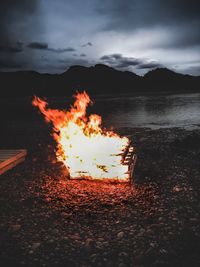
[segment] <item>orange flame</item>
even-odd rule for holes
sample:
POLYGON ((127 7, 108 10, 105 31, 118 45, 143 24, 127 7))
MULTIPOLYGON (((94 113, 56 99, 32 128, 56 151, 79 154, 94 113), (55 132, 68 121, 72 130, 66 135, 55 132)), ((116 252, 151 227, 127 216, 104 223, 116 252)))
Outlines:
POLYGON ((130 142, 127 137, 121 137, 112 131, 107 131, 101 128, 101 118, 99 115, 93 114, 88 117, 86 115, 86 108, 91 102, 90 98, 86 92, 78 93, 74 96, 75 100, 69 111, 53 109, 48 108, 48 103, 35 96, 32 104, 38 107, 41 113, 44 115, 46 122, 52 122, 53 126, 53 136, 57 143, 56 156, 58 161, 63 162, 67 169, 71 178, 78 178, 80 177, 94 179, 112 179, 125 180, 129 179, 128 170, 128 166, 122 163, 123 154, 130 142))

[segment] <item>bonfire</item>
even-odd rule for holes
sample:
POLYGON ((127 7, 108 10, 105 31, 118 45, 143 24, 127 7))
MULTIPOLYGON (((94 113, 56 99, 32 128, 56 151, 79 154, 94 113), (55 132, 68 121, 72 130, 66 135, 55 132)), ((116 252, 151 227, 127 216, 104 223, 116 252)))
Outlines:
POLYGON ((57 146, 55 151, 57 160, 63 163, 67 169, 70 178, 99 179, 108 179, 126 181, 130 179, 131 171, 130 161, 132 162, 133 158, 131 156, 134 150, 128 137, 123 137, 111 130, 108 130, 102 127, 102 121, 101 116, 94 114, 87 116, 86 111, 88 105, 93 103, 86 92, 74 94, 75 102, 68 110, 61 110, 48 108, 48 103, 38 97, 34 97, 32 104, 37 107, 44 116, 46 123, 52 123, 52 137, 56 140, 57 146))

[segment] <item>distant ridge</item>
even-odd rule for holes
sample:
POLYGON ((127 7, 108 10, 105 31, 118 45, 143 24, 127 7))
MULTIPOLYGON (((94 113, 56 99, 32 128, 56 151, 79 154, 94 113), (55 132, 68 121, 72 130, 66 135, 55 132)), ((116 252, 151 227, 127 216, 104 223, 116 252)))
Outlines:
POLYGON ((135 74, 135 73, 127 71, 120 71, 102 64, 98 64, 91 67, 77 66, 71 66, 68 70, 61 74, 41 74, 34 71, 1 72, 0 73, 0 83, 1 85, 0 96, 31 96, 35 94, 41 96, 59 96, 70 95, 77 90, 85 90, 92 94, 111 94, 122 93, 131 94, 145 94, 153 92, 184 92, 188 93, 195 92, 200 92, 200 76, 193 76, 180 74, 165 68, 160 68, 150 71, 142 77, 135 74))

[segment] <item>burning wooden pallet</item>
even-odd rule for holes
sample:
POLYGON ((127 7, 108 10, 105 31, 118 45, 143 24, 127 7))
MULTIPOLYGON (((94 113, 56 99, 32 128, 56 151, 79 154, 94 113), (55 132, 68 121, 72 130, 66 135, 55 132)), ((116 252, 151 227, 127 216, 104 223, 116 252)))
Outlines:
POLYGON ((130 145, 126 150, 124 154, 123 161, 123 165, 127 165, 128 167, 128 171, 129 179, 130 183, 133 179, 133 175, 134 169, 136 163, 137 157, 135 153, 134 148, 130 145))
POLYGON ((89 95, 85 92, 75 94, 75 101, 73 106, 69 110, 65 110, 49 109, 48 107, 48 103, 37 97, 34 98, 33 105, 39 108, 40 112, 45 116, 47 122, 51 122, 53 125, 53 136, 57 143, 56 156, 57 160, 63 163, 65 166, 71 179, 109 180, 110 182, 112 180, 126 182, 132 180, 134 166, 136 161, 136 158, 133 147, 130 146, 131 139, 125 136, 123 137, 117 134, 113 131, 102 128, 102 121, 101 116, 94 114, 87 115, 86 109, 91 101, 89 95))
POLYGON ((0 175, 7 171, 8 170, 14 167, 20 163, 24 161, 27 154, 27 150, 23 149, 14 150, 8 149, 10 150, 0 150, 0 175))
POLYGON ((127 175, 128 179, 124 179, 114 178, 113 179, 107 178, 106 177, 102 179, 95 179, 92 177, 87 174, 89 173, 79 171, 75 177, 70 177, 70 179, 77 180, 84 180, 82 179, 91 180, 97 180, 110 181, 127 182, 132 182, 134 169, 136 163, 137 157, 134 149, 132 145, 131 147, 131 143, 126 149, 123 155, 122 156, 122 165, 127 166, 128 166, 128 170, 127 175))

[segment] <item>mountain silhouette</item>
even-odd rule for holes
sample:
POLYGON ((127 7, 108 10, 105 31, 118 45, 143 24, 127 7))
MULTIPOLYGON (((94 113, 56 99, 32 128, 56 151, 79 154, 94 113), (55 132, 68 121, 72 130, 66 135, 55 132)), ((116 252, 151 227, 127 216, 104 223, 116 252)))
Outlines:
POLYGON ((196 92, 200 91, 200 76, 183 75, 165 68, 160 68, 150 71, 142 77, 132 72, 126 71, 120 71, 102 64, 98 64, 92 67, 76 66, 72 66, 65 72, 61 74, 43 74, 33 71, 1 72, 0 73, 0 81, 1 85, 0 96, 30 96, 34 95, 45 96, 59 96, 70 95, 77 90, 81 91, 85 90, 91 94, 114 94, 118 93, 125 94, 145 94, 155 92, 196 92))

